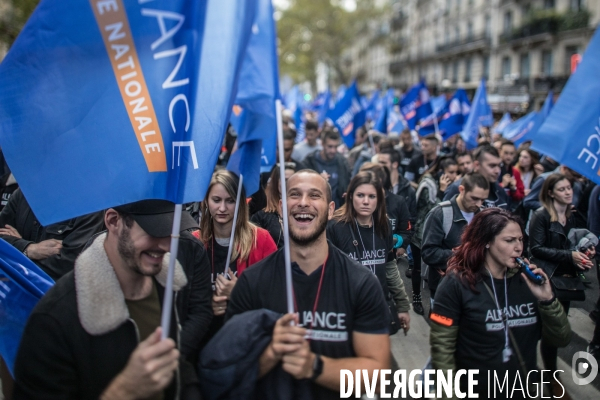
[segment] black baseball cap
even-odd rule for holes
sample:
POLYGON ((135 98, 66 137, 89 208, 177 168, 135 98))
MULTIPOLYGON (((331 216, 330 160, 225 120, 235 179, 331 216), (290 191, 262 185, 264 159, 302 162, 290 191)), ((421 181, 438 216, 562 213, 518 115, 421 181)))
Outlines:
MULTIPOLYGON (((115 207, 112 208, 120 213, 126 214, 130 214, 137 223, 145 232, 151 236, 160 238, 170 236, 172 232, 175 204, 169 201, 153 199, 154 200, 143 200, 115 207)), ((187 211, 182 210, 180 231, 198 227, 198 225, 192 217, 187 211)))

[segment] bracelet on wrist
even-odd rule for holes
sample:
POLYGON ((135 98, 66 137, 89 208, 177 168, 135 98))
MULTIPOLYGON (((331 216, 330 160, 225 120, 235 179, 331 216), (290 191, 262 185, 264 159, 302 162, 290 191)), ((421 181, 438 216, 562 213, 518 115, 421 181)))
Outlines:
POLYGON ((553 303, 556 299, 557 298, 553 295, 551 299, 547 300, 540 300, 539 303, 540 305, 547 306, 553 303))

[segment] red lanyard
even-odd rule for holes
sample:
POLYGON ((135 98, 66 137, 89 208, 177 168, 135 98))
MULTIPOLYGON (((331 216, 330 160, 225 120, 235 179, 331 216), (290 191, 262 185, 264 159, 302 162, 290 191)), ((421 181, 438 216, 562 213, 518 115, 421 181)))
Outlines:
MULTIPOLYGON (((315 317, 318 304, 320 297, 321 290, 324 276, 325 272, 326 264, 328 258, 328 254, 323 265, 318 288, 314 303, 312 316, 311 321, 311 323, 309 329, 312 330, 313 324, 316 317, 315 317)), ((294 299, 294 307, 296 312, 298 312, 298 309, 296 300, 295 291, 293 291, 294 299)), ((306 339, 310 341, 310 338, 306 339)))

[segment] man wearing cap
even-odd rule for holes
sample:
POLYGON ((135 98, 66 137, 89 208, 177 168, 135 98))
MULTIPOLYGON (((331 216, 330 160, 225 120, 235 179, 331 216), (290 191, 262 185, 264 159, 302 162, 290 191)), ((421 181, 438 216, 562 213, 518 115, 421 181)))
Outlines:
MULTIPOLYGON (((171 232, 174 212, 174 203, 160 200, 146 200, 106 210, 104 217, 107 232, 97 236, 76 260, 74 270, 68 273, 51 288, 35 307, 25 328, 15 365, 15 386, 14 399, 166 399, 183 398, 194 386, 186 385, 187 377, 195 375, 190 364, 181 357, 174 338, 178 337, 179 316, 178 297, 189 282, 182 265, 176 261, 173 280, 174 300, 169 338, 161 341, 161 311, 167 275, 171 232)), ((182 215, 182 230, 195 225, 188 213, 182 215)))

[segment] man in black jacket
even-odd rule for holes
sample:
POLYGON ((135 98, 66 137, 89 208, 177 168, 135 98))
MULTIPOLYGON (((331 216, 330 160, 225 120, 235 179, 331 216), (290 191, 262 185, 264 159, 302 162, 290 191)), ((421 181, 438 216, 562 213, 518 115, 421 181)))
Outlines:
POLYGON ((454 196, 448 201, 444 201, 430 211, 425 220, 422 248, 422 261, 429 266, 429 279, 428 283, 433 300, 437 287, 447 266, 447 262, 452 254, 452 249, 459 245, 461 236, 464 229, 471 221, 475 213, 479 211, 488 195, 490 186, 489 182, 483 175, 474 172, 465 176, 459 186, 459 194, 454 196))
MULTIPOLYGON (((488 180, 490 187, 489 193, 483 204, 483 208, 497 207, 510 210, 510 200, 504 189, 499 185, 497 181, 500 175, 501 169, 501 160, 497 149, 490 145, 483 145, 474 150, 474 166, 473 171, 482 175, 488 180)), ((458 185, 461 185, 462 178, 456 181, 446 189, 443 201, 449 200, 459 193, 458 185)))
MULTIPOLYGON (((74 269, 50 289, 34 309, 25 328, 15 365, 15 388, 14 399, 81 399, 158 398, 170 399, 179 398, 185 383, 196 377, 192 366, 180 358, 174 339, 161 339, 161 310, 168 270, 168 255, 174 211, 173 203, 160 200, 146 200, 106 210, 104 219, 108 233, 98 235, 88 248, 77 258, 74 269), (176 373, 181 375, 176 379, 172 379, 176 373)), ((178 303, 178 295, 189 282, 181 264, 177 261, 173 278, 174 304, 178 303)), ((179 335, 178 306, 173 308, 169 334, 176 339, 179 335)))
POLYGON ((76 259, 90 238, 104 229, 103 212, 98 212, 89 214, 46 226, 42 226, 31 209, 21 190, 17 189, 10 198, 7 204, 0 214, 0 237, 22 252, 39 266, 51 277, 56 280, 72 270, 76 259))
POLYGON ((304 160, 304 164, 306 168, 311 169, 321 174, 328 182, 332 189, 333 199, 336 209, 343 205, 344 201, 344 197, 350 181, 350 170, 346 160, 342 155, 337 152, 337 148, 340 144, 341 140, 339 133, 333 130, 327 130, 324 133, 322 150, 318 150, 308 155, 304 160))

